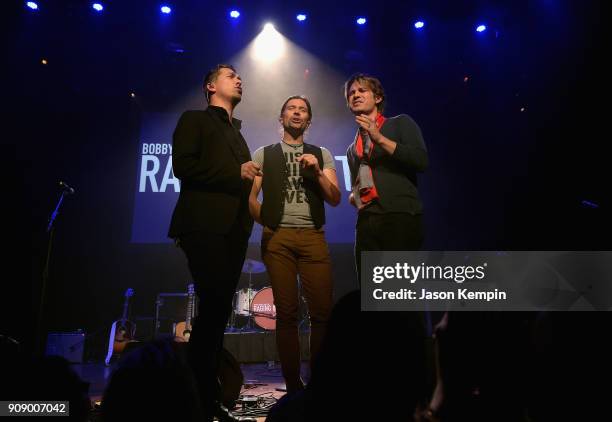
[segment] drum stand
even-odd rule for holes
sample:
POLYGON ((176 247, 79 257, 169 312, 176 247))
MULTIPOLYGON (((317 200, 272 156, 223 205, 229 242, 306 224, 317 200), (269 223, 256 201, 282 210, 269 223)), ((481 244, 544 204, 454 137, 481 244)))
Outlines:
POLYGON ((252 302, 253 298, 252 289, 252 271, 249 271, 249 279, 247 292, 248 298, 248 317, 247 324, 243 327, 241 329, 242 332, 245 329, 252 331, 254 327, 252 323, 253 321, 252 302))
POLYGON ((234 298, 232 305, 232 311, 227 325, 226 326, 226 331, 232 332, 236 331, 235 324, 236 315, 235 310, 235 300, 234 298))

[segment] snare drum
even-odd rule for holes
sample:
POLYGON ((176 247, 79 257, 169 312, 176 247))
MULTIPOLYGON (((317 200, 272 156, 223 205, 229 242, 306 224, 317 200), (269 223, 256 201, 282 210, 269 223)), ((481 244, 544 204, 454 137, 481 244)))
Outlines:
POLYGON ((255 296, 255 290, 246 288, 241 290, 240 290, 235 293, 234 308, 234 314, 244 316, 249 316, 249 304, 255 296))
POLYGON ((267 330, 275 330, 276 326, 276 308, 275 308, 273 295, 271 287, 266 287, 257 292, 253 298, 251 305, 251 311, 253 315, 255 323, 260 327, 267 330))

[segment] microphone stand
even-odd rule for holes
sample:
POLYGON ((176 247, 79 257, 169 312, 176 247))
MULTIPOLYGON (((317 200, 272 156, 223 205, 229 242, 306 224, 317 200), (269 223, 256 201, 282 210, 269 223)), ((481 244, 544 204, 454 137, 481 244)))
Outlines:
POLYGON ((46 292, 49 275, 49 270, 55 227, 54 223, 59 213, 59 209, 63 203, 64 197, 67 193, 66 189, 63 189, 59 198, 57 205, 49 218, 49 222, 46 231, 48 234, 48 245, 44 268, 43 270, 38 314, 36 336, 38 343, 38 351, 42 356, 44 353, 43 322, 44 308, 46 296, 46 292))

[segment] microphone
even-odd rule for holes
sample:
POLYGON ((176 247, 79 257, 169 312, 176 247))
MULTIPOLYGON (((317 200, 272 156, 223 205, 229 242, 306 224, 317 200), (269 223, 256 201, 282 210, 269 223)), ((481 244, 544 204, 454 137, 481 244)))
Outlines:
POLYGON ((64 182, 62 181, 60 181, 59 184, 59 186, 63 188, 68 194, 73 194, 75 193, 75 189, 74 189, 64 182))

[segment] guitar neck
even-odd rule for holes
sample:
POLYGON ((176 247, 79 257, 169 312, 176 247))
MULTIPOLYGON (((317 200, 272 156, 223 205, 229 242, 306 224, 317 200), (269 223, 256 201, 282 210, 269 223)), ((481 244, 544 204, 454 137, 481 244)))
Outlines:
POLYGON ((126 321, 128 319, 129 311, 129 297, 128 295, 125 299, 123 307, 123 310, 121 319, 122 321, 126 321))
POLYGON ((186 320, 186 325, 190 330, 192 321, 193 315, 194 303, 195 295, 193 294, 189 294, 188 297, 187 309, 186 320))

